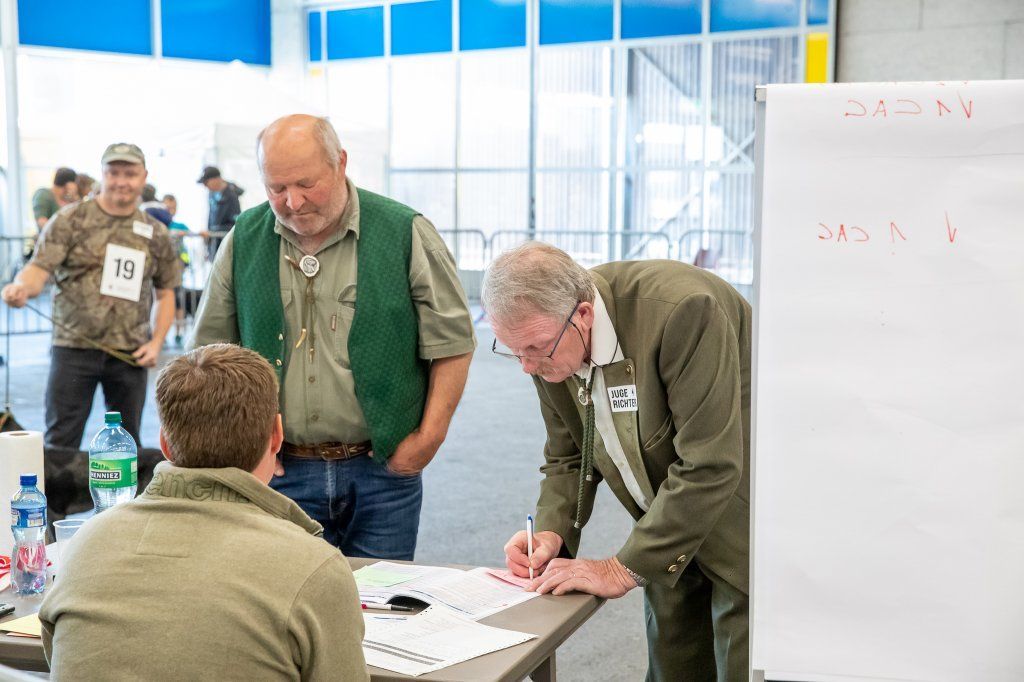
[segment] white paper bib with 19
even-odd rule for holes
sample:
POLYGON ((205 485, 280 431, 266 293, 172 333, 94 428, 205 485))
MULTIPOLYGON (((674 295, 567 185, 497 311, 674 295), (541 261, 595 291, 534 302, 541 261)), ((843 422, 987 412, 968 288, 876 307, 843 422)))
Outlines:
POLYGON ((109 244, 106 251, 100 289, 101 294, 139 302, 146 261, 146 255, 143 251, 113 244, 109 244))

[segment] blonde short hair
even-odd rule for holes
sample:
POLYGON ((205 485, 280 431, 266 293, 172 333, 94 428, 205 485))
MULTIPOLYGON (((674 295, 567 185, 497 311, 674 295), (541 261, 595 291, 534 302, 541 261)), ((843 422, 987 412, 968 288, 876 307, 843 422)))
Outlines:
POLYGON ((279 407, 277 376, 267 360, 252 350, 229 344, 214 344, 198 348, 173 360, 159 374, 156 383, 157 410, 173 464, 188 468, 212 468, 233 467, 253 472, 265 453, 279 407))

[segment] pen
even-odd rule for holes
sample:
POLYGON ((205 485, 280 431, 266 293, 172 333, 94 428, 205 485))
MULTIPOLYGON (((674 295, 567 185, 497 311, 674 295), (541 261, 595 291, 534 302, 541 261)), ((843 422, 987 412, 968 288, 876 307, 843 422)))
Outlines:
POLYGON ((528 515, 526 521, 527 547, 528 561, 530 562, 529 569, 529 576, 532 581, 534 578, 534 570, 532 566, 533 539, 534 531, 534 521, 532 515, 528 515))
POLYGON ((399 605, 383 604, 361 603, 362 610, 382 610, 387 611, 410 612, 414 611, 413 607, 399 605))

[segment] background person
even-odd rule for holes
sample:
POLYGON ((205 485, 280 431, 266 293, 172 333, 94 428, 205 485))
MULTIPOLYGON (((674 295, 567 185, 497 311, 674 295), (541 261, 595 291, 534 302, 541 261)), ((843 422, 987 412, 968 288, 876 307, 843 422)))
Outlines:
POLYGON ((216 342, 238 343, 256 350, 274 364, 281 376, 285 443, 282 450, 284 474, 271 485, 294 500, 325 527, 325 538, 349 556, 413 559, 422 499, 421 473, 441 446, 464 387, 475 340, 470 312, 450 254, 434 227, 414 210, 385 197, 357 188, 346 176, 347 156, 328 120, 298 114, 274 121, 259 137, 258 158, 269 201, 244 213, 222 246, 203 297, 189 347, 216 342))
POLYGON ((174 316, 174 288, 181 282, 178 256, 164 225, 138 208, 138 199, 147 175, 144 154, 135 144, 119 143, 110 145, 102 155, 103 188, 93 201, 80 202, 62 209, 45 227, 32 260, 0 293, 5 303, 19 308, 41 293, 51 274, 55 278, 53 346, 46 390, 46 447, 79 448, 97 385, 102 385, 106 409, 120 411, 124 426, 141 447, 139 433, 148 377, 146 368, 154 366, 174 316), (155 297, 155 322, 151 325, 155 297))
POLYGON ((79 200, 79 189, 76 181, 77 177, 73 169, 63 167, 56 170, 51 188, 43 187, 36 190, 32 197, 32 204, 33 214, 38 230, 42 229, 50 219, 54 215, 64 206, 79 200))
POLYGON ((222 237, 211 237, 210 233, 229 232, 234 226, 241 212, 239 198, 244 194, 244 190, 237 185, 222 178, 220 170, 214 166, 207 166, 203 170, 201 175, 197 182, 204 185, 209 193, 209 217, 206 231, 202 232, 203 236, 208 239, 208 258, 212 261, 217 253, 222 237))

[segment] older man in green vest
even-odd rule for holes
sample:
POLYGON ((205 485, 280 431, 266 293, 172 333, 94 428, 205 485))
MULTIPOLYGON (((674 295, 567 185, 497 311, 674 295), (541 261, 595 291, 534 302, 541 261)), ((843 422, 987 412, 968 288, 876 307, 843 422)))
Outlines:
POLYGON ((472 321, 452 257, 431 222, 407 206, 355 186, 346 176, 347 156, 327 119, 295 114, 276 120, 258 136, 258 161, 269 201, 242 213, 219 250, 188 347, 220 342, 239 343, 260 353, 277 369, 281 383, 285 443, 272 487, 293 499, 325 529, 324 537, 350 556, 412 560, 415 549, 422 495, 421 473, 439 449, 462 393, 475 340, 472 321))
POLYGON ((730 285, 706 271, 675 261, 612 262, 587 271, 556 247, 530 242, 497 258, 485 279, 484 304, 496 335, 494 351, 520 362, 524 371, 534 376, 548 437, 533 542, 528 544, 525 532, 517 533, 505 546, 507 566, 518 576, 535 577, 529 588, 558 595, 575 589, 611 599, 643 586, 647 616, 650 681, 735 682, 748 680, 748 612, 751 307, 730 285), (630 535, 615 557, 592 561, 577 557, 581 531, 591 513, 598 482, 604 480, 636 522, 630 535))

